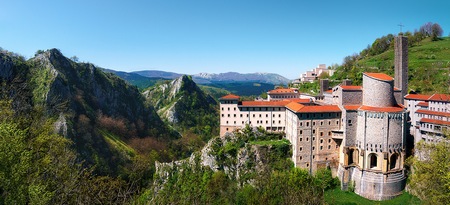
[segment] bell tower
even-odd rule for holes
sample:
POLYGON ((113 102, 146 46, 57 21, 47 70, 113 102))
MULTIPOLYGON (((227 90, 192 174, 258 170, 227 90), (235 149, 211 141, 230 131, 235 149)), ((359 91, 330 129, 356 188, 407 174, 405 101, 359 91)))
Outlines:
POLYGON ((398 33, 400 34, 395 38, 395 72, 394 87, 400 89, 401 93, 400 102, 397 103, 403 104, 404 102, 404 96, 408 94, 408 40, 402 33, 398 33))

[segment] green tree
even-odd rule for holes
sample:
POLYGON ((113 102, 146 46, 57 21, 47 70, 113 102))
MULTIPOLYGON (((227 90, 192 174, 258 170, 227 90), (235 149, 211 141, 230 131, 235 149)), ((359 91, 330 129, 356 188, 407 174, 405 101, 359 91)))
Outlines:
POLYGON ((437 143, 429 143, 421 142, 416 145, 416 155, 412 158, 408 160, 408 163, 412 165, 413 170, 409 180, 410 180, 409 187, 411 188, 411 192, 427 203, 434 204, 447 204, 450 200, 450 143, 446 141, 444 141, 437 143))

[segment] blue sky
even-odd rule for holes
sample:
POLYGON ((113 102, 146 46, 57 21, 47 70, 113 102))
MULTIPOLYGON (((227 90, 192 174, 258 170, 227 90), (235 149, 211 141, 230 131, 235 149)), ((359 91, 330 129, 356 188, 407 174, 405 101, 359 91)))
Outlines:
POLYGON ((398 34, 400 22, 406 26, 402 29, 412 31, 427 22, 439 23, 444 31, 444 36, 450 35, 450 1, 373 1, 369 3, 362 1, 331 0, 303 1, 276 0, 271 1, 259 0, 155 0, 139 1, 91 0, 63 1, 59 0, 45 1, 0 0, 0 47, 23 55, 28 58, 34 56, 35 51, 58 47, 66 57, 77 56, 81 61, 90 62, 105 68, 124 71, 133 71, 151 69, 190 74, 203 72, 216 73, 233 71, 242 73, 263 72, 277 73, 291 79, 297 78, 300 74, 320 64, 342 63, 344 57, 360 51, 377 38, 390 33, 398 34))

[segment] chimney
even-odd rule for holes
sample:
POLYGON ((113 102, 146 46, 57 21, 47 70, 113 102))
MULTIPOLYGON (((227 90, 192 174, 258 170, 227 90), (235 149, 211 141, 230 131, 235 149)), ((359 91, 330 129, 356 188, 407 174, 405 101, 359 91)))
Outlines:
POLYGON ((327 79, 320 79, 320 95, 323 95, 325 91, 327 91, 329 88, 329 80, 327 79))
POLYGON ((400 34, 395 38, 395 70, 394 87, 395 87, 401 90, 401 96, 398 103, 400 104, 404 104, 404 97, 408 92, 408 40, 402 33, 398 33, 400 34))

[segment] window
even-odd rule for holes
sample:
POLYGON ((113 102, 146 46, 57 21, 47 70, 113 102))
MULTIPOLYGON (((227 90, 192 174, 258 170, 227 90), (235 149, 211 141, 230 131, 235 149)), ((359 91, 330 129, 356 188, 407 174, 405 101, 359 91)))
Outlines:
POLYGON ((281 114, 279 114, 279 117, 281 117, 281 114))
POLYGON ((323 125, 323 121, 321 121, 320 123, 321 127, 323 125))
POLYGON ((275 117, 275 114, 273 114, 273 117, 275 117))
POLYGON ((309 141, 309 138, 307 136, 306 141, 309 141))
POLYGON ((236 121, 234 121, 234 124, 236 124, 236 121))
POLYGON ((222 106, 221 110, 223 111, 224 109, 222 106))
POLYGON ((234 117, 236 117, 236 114, 234 114, 234 117))
POLYGON ((234 111, 236 111, 236 108, 234 108, 234 111))
POLYGON ((328 149, 331 149, 331 145, 328 145, 328 149))
POLYGON ((299 147, 299 151, 302 151, 304 149, 301 147, 299 147))
POLYGON ((268 114, 266 114, 266 117, 268 117, 268 114))
POLYGON ((315 128, 313 131, 312 129, 313 132, 311 133, 315 134, 316 132, 315 128))
POLYGON ((224 114, 223 114, 220 116, 224 117, 224 114))
POLYGON ((253 114, 253 117, 255 117, 255 114, 253 114))
POLYGON ((304 123, 300 122, 300 126, 303 126, 303 124, 304 123))
POLYGON ((321 145, 323 143, 323 139, 321 137, 320 141, 321 145))
POLYGON ((328 139, 328 143, 331 143, 331 139, 328 139))
POLYGON ((261 114, 259 114, 259 117, 261 117, 261 114))
POLYGON ((323 136, 323 132, 320 132, 320 136, 323 136))
POLYGON ((377 155, 375 153, 371 153, 369 157, 370 161, 369 167, 372 168, 377 168, 377 155))
POLYGON ((351 126, 352 126, 352 120, 348 120, 348 125, 351 126))
POLYGON ((228 117, 230 117, 230 114, 228 114, 228 117))
POLYGON ((302 140, 302 138, 299 138, 300 143, 302 140))
POLYGON ((279 124, 281 124, 281 120, 279 120, 279 124))
POLYGON ((323 148, 323 146, 320 146, 320 150, 324 149, 323 148))
POLYGON ((302 130, 301 131, 300 129, 299 134, 302 134, 302 130))
POLYGON ((315 126, 315 122, 313 122, 312 125, 315 126))
POLYGON ((243 115, 241 113, 240 115, 241 119, 243 115))
POLYGON ((228 112, 230 110, 229 106, 228 108, 228 112))
POLYGON ((312 150, 315 150, 315 146, 314 147, 313 145, 312 150))
POLYGON ((328 134, 328 136, 331 136, 331 131, 329 131, 328 134))
POLYGON ((226 121, 226 124, 228 124, 228 121, 226 121))
POLYGON ((331 121, 332 120, 328 121, 328 124, 331 125, 331 121))
POLYGON ((309 122, 306 122, 306 126, 309 127, 309 122))
POLYGON ((390 158, 390 169, 395 169, 399 168, 399 159, 398 161, 399 155, 396 153, 394 153, 390 158))

